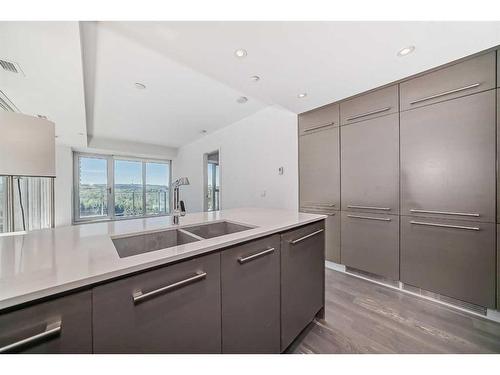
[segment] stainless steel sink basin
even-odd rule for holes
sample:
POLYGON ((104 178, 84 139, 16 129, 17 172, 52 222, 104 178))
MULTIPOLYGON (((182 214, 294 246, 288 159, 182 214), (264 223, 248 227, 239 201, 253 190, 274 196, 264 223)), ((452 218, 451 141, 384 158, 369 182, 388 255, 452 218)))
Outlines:
POLYGON ((182 230, 173 229, 138 235, 134 235, 116 238, 112 240, 120 258, 132 256, 144 253, 176 246, 193 242, 199 241, 199 239, 182 230))
POLYGON ((212 223, 182 228, 185 230, 183 231, 189 232, 205 239, 216 237, 239 232, 251 229, 253 229, 253 227, 233 223, 225 221, 220 222, 212 223))

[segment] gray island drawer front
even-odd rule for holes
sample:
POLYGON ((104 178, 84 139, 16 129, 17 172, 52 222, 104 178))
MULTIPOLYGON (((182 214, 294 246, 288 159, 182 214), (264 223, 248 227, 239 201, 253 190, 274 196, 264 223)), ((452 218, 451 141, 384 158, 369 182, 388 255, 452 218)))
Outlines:
POLYGON ((414 286, 460 300, 486 307, 493 308, 495 303, 495 223, 482 223, 460 220, 447 220, 432 218, 421 218, 401 217, 401 281, 414 286))
POLYGON ((93 293, 94 353, 221 353, 221 330, 220 265, 220 253, 215 253, 136 275, 96 287, 93 293))
POLYGON ((478 56, 407 81, 400 84, 401 104, 401 111, 407 110, 475 93, 495 88, 495 52, 490 53, 478 56))
POLYGON ((366 212, 376 212, 394 214, 399 214, 399 114, 393 114, 387 116, 365 121, 355 124, 341 127, 341 204, 342 210, 366 212))
POLYGON ((342 248, 342 263, 347 266, 378 275, 386 277, 393 280, 399 280, 399 216, 395 215, 368 213, 354 213, 342 212, 341 236, 342 248))
POLYGON ((401 214, 408 215, 495 222, 495 177, 496 173, 495 156, 495 91, 488 91, 432 105, 401 113, 400 131, 401 135, 401 214))
POLYGON ((304 135, 313 133, 317 131, 323 130, 329 127, 335 126, 339 126, 339 104, 332 104, 327 106, 308 112, 298 115, 299 129, 299 135, 304 135))
POLYGON ((341 125, 345 125, 378 117, 399 112, 398 91, 398 85, 394 85, 381 89, 344 101, 340 103, 341 125))
POLYGON ((325 243, 324 222, 322 221, 281 234, 281 350, 285 350, 297 336, 314 318, 324 305, 324 247, 325 243))
POLYGON ((221 254, 222 321, 222 353, 280 353, 280 235, 274 235, 225 250, 221 254))
POLYGON ((0 353, 22 353, 27 354, 31 353, 52 354, 87 354, 92 353, 91 292, 85 291, 67 296, 61 297, 17 310, 5 313, 0 313, 0 353))

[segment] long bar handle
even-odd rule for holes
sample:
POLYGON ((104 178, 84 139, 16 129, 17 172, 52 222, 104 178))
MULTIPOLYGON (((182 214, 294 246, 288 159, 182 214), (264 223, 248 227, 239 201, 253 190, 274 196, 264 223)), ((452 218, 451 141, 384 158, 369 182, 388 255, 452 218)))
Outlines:
POLYGON ((352 120, 364 117, 371 115, 380 113, 385 112, 391 109, 391 107, 387 107, 383 108, 360 114, 356 115, 346 118, 346 121, 352 121, 352 120))
POLYGON ((307 204, 308 203, 301 205, 304 207, 319 207, 317 208, 324 207, 335 207, 335 204, 333 203, 313 203, 315 202, 307 204))
POLYGON ((411 224, 417 225, 428 226, 439 227, 457 229, 478 231, 481 229, 478 227, 461 226, 453 225, 442 224, 434 223, 430 223, 415 221, 410 221, 411 224))
POLYGON ((477 213, 468 213, 452 212, 440 211, 426 210, 414 209, 410 209, 410 212, 415 213, 419 213, 438 214, 448 215, 459 216, 478 217, 481 215, 477 213))
POLYGON ((271 248, 245 257, 240 257, 237 259, 240 264, 244 264, 245 263, 253 260, 263 256, 274 252, 275 250, 275 248, 271 248))
POLYGON ((290 243, 294 245, 306 239, 316 235, 322 232, 324 232, 324 229, 320 229, 316 231, 304 236, 294 240, 291 240, 290 243))
POLYGON ((51 323, 47 323, 46 327, 44 331, 40 333, 7 345, 0 348, 0 353, 4 353, 19 349, 24 346, 31 344, 59 335, 62 329, 62 322, 63 321, 59 320, 51 323))
POLYGON ((132 296, 134 304, 137 304, 147 299, 172 290, 178 288, 191 284, 202 279, 206 278, 207 274, 206 272, 197 272, 196 275, 189 277, 185 279, 168 285, 154 290, 146 293, 144 293, 140 290, 135 292, 132 296))
POLYGON ((313 208, 303 207, 299 210, 304 213, 318 214, 322 214, 330 216, 335 216, 335 211, 325 210, 327 209, 313 208))
POLYGON ((308 132, 319 129, 327 127, 332 126, 336 123, 332 122, 331 123, 325 124, 304 129, 303 132, 308 132))
POLYGON ((389 211, 392 209, 387 207, 382 207, 364 206, 353 205, 349 205, 346 207, 353 209, 367 209, 374 210, 389 211))
POLYGON ((346 216, 350 218, 365 219, 369 220, 386 221, 390 221, 393 219, 387 218, 382 218, 374 217, 364 216, 352 215, 348 215, 346 216))
POLYGON ((455 89, 447 91, 433 95, 418 99, 415 100, 410 102, 410 105, 416 104, 421 102, 433 99, 447 95, 455 93, 466 90, 480 86, 481 83, 477 83, 455 89))

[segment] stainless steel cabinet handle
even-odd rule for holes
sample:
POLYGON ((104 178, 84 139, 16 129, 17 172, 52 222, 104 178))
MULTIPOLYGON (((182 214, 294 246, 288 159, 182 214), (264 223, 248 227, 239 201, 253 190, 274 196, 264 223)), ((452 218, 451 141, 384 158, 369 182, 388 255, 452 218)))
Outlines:
POLYGON ((335 207, 335 204, 333 203, 308 203, 301 205, 304 207, 335 207))
POLYGON ((347 215, 347 217, 351 218, 366 219, 370 220, 385 221, 390 221, 393 219, 387 218, 383 218, 373 217, 365 216, 351 215, 347 215))
POLYGON ((308 128, 307 128, 302 131, 307 132, 323 128, 327 127, 332 126, 336 123, 332 122, 330 123, 321 125, 308 128))
POLYGON ((387 111, 391 109, 391 107, 384 107, 386 108, 379 109, 364 113, 356 115, 346 118, 346 121, 352 121, 352 120, 364 117, 375 114, 381 113, 387 111))
POLYGON ((146 293, 144 293, 140 290, 135 292, 132 296, 134 304, 137 304, 147 299, 158 295, 190 284, 203 279, 207 276, 207 272, 197 272, 196 275, 189 277, 185 279, 146 293))
POLYGON ((440 93, 415 100, 410 102, 410 105, 416 104, 421 102, 437 98, 443 96, 466 90, 480 86, 481 83, 476 83, 470 85, 455 89, 440 93))
POLYGON ((481 229, 478 227, 461 226, 453 225, 449 225, 445 224, 431 223, 422 222, 414 221, 410 221, 411 224, 417 225, 428 226, 439 227, 457 229, 478 231, 481 229))
POLYGON ((59 335, 62 329, 62 322, 63 321, 59 320, 51 323, 47 323, 46 327, 44 331, 40 333, 13 343, 2 347, 0 347, 0 353, 4 353, 8 352, 13 351, 27 345, 36 343, 36 342, 53 337, 59 335))
POLYGON ((330 216, 335 216, 335 212, 333 211, 319 209, 311 208, 307 208, 305 207, 300 209, 300 212, 307 213, 318 214, 322 214, 330 216))
POLYGON ((294 245, 306 239, 316 235, 324 231, 324 229, 320 229, 316 231, 304 236, 294 240, 291 240, 290 243, 294 245))
POLYGON ((415 213, 419 213, 438 214, 448 215, 459 216, 478 217, 481 215, 477 213, 466 213, 452 212, 440 211, 426 210, 414 209, 410 209, 410 212, 415 213))
POLYGON ((275 250, 275 248, 271 248, 245 257, 240 257, 237 259, 240 264, 243 264, 247 262, 263 256, 274 252, 275 250))
POLYGON ((383 207, 379 207, 365 206, 351 205, 346 206, 349 208, 356 209, 363 209, 378 210, 387 211, 391 210, 391 208, 383 207))

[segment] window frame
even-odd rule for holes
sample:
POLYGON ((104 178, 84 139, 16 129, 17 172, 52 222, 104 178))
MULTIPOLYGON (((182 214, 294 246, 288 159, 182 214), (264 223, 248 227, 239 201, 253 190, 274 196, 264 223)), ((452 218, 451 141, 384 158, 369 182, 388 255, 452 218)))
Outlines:
POLYGON ((167 216, 171 215, 172 209, 171 204, 172 190, 171 192, 172 174, 172 161, 168 159, 145 158, 126 155, 91 153, 77 151, 73 151, 73 181, 72 198, 73 202, 72 209, 72 216, 73 224, 77 224, 138 219, 167 216), (79 161, 80 157, 104 159, 107 161, 107 195, 108 213, 106 216, 94 217, 80 217, 79 204, 79 180, 80 176, 79 161), (142 172, 143 196, 143 214, 132 216, 116 216, 115 211, 115 160, 132 161, 141 162, 142 172), (151 163, 164 164, 168 165, 168 211, 164 214, 146 214, 146 164, 151 163))

